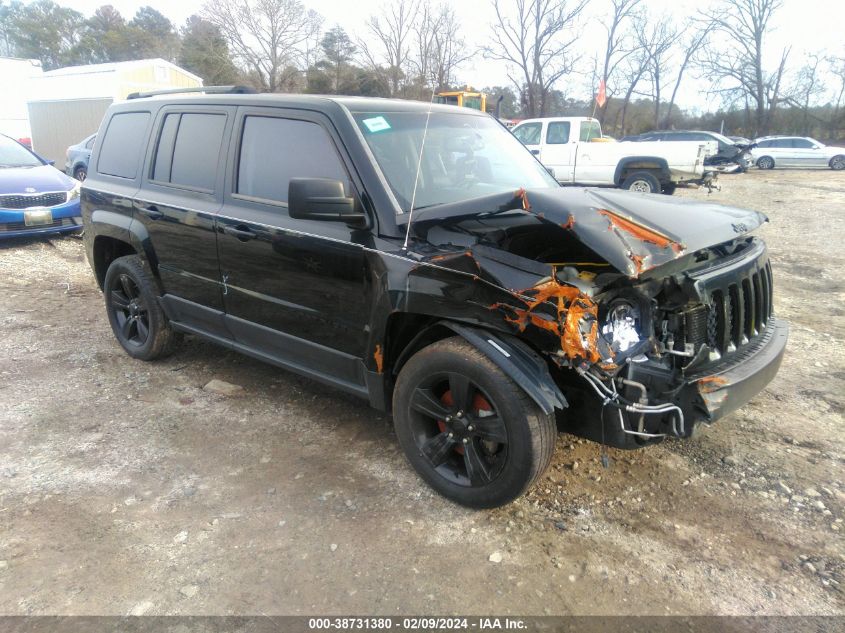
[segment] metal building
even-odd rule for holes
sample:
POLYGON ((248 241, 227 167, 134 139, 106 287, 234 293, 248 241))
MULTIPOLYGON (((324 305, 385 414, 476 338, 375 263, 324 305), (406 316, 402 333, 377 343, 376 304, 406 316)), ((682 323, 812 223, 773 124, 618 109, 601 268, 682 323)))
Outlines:
POLYGON ((60 169, 64 165, 66 149, 97 130, 103 115, 112 102, 125 99, 128 94, 139 91, 202 86, 201 78, 163 59, 148 59, 133 61, 68 67, 46 72, 29 80, 28 110, 33 149, 42 157, 53 160, 60 169))

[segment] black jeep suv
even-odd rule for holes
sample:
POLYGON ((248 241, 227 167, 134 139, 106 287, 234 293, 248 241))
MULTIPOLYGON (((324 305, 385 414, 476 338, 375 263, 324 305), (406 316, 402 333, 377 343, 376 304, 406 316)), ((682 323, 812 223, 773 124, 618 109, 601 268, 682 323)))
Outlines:
POLYGON ((221 94, 147 96, 111 106, 103 121, 82 193, 87 256, 105 296, 107 314, 117 340, 132 357, 150 361, 169 353, 180 333, 193 334, 369 400, 376 409, 392 412, 398 439, 411 464, 432 487, 458 503, 488 508, 511 501, 540 476, 551 460, 558 428, 617 447, 636 448, 670 437, 688 437, 701 422, 710 423, 741 406, 771 381, 779 366, 787 339, 787 324, 773 317, 772 274, 764 242, 748 234, 767 219, 757 212, 623 191, 560 187, 535 158, 494 118, 467 108, 402 101, 340 97, 221 94))

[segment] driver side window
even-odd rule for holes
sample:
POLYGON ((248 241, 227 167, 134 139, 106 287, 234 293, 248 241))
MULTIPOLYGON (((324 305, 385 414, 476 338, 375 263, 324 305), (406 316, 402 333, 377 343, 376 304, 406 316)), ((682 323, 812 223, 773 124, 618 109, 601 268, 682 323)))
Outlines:
POLYGON ((519 126, 513 130, 513 133, 516 138, 525 145, 538 145, 540 141, 542 127, 542 123, 529 123, 519 126))

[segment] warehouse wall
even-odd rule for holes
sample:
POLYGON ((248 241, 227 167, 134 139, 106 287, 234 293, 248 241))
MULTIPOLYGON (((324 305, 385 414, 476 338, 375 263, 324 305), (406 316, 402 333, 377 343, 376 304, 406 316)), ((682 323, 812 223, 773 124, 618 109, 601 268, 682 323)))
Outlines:
POLYGON ((148 65, 131 67, 120 70, 118 82, 119 86, 119 98, 123 99, 132 92, 137 92, 177 88, 200 87, 203 83, 198 78, 177 67, 161 63, 157 64, 153 62, 148 65))
POLYGON ((90 134, 96 132, 104 114, 113 101, 110 97, 109 98, 83 99, 28 102, 28 109, 32 136, 33 150, 44 158, 54 160, 57 168, 64 171, 67 147, 80 141, 90 134))

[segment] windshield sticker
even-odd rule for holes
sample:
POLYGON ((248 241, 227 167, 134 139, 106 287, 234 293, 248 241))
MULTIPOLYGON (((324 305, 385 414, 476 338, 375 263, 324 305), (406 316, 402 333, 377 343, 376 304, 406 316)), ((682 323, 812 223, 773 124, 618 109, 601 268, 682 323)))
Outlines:
POLYGON ((383 116, 379 116, 374 118, 364 119, 363 123, 368 129, 371 133, 375 133, 392 128, 383 116))

